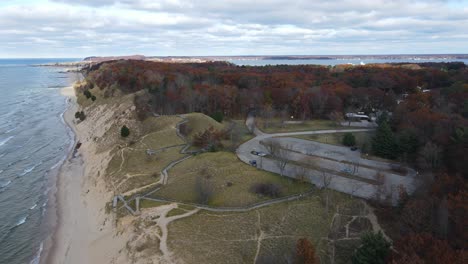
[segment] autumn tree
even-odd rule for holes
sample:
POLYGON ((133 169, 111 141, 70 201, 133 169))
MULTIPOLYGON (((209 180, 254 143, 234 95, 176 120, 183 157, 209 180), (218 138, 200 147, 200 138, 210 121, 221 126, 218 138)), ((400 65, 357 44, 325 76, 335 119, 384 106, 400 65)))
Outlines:
POLYGON ((315 255, 315 249, 311 242, 307 239, 306 238, 302 238, 297 241, 296 247, 296 251, 298 263, 309 264, 318 264, 319 262, 315 255))

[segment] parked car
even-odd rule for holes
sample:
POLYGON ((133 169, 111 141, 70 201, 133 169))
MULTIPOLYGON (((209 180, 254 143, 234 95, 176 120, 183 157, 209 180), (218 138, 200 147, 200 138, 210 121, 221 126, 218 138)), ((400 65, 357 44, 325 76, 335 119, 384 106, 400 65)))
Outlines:
POLYGON ((256 160, 250 160, 249 163, 251 166, 257 167, 257 164, 256 160))
POLYGON ((268 156, 267 155, 267 153, 263 152, 258 152, 254 150, 250 152, 252 153, 250 154, 256 155, 262 157, 268 156))
POLYGON ((354 146, 350 148, 352 152, 353 151, 357 151, 355 150, 359 149, 355 146, 354 146))

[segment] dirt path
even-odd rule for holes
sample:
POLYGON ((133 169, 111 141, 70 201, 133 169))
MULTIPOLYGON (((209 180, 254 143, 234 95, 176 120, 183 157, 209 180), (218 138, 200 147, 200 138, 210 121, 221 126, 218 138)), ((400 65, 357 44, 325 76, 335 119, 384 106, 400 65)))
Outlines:
POLYGON ((183 214, 167 217, 167 214, 173 209, 178 208, 178 205, 176 203, 172 203, 172 204, 160 206, 155 208, 151 210, 146 210, 141 216, 146 219, 150 219, 156 223, 159 228, 161 232, 160 234, 156 234, 160 241, 159 248, 162 253, 162 257, 163 263, 173 263, 172 253, 169 249, 167 244, 168 230, 168 225, 172 222, 182 218, 188 217, 198 212, 200 209, 195 209, 183 214))

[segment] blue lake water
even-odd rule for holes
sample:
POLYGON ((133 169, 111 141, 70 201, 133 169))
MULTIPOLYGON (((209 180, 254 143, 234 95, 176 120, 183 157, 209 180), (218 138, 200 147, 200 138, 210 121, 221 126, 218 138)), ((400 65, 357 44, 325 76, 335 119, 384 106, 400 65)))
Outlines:
POLYGON ((47 67, 31 67, 35 64, 62 61, 75 61, 71 59, 0 59, 0 263, 37 263, 37 256, 42 247, 42 242, 51 230, 47 226, 47 212, 50 191, 54 189, 56 172, 69 150, 73 135, 63 121, 62 115, 67 106, 66 98, 60 94, 60 88, 71 85, 77 74, 59 73, 62 69, 47 67))
POLYGON ((408 60, 400 59, 402 60, 392 59, 394 60, 388 59, 345 59, 341 60, 335 59, 307 59, 305 60, 301 59, 296 60, 228 60, 228 61, 237 65, 254 66, 277 65, 305 65, 309 64, 324 65, 328 65, 332 66, 340 64, 351 64, 358 65, 362 64, 381 63, 395 63, 406 62, 411 63, 434 62, 443 62, 458 61, 463 62, 468 66, 468 59, 459 59, 451 60, 443 59, 423 60, 425 59, 417 60, 408 60))

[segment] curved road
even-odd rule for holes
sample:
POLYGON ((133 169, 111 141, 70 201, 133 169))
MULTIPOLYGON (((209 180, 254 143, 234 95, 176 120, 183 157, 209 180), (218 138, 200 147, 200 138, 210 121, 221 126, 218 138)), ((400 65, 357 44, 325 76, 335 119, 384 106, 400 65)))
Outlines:
MULTIPOLYGON (((395 204, 397 197, 395 190, 399 184, 405 186, 406 190, 410 193, 415 189, 414 178, 416 174, 414 170, 407 168, 408 173, 405 175, 400 175, 391 170, 393 163, 363 159, 359 151, 352 151, 348 148, 289 137, 289 136, 323 134, 351 132, 362 132, 371 131, 375 129, 352 129, 324 130, 293 132, 268 134, 263 132, 256 127, 253 116, 249 116, 246 121, 246 125, 256 136, 252 139, 240 145, 236 152, 240 160, 248 164, 252 160, 257 160, 258 168, 268 171, 280 174, 280 170, 275 161, 266 157, 261 157, 251 154, 252 150, 260 151, 268 153, 266 149, 260 142, 263 140, 272 140, 279 141, 282 146, 288 145, 292 150, 288 158, 293 162, 304 160, 311 157, 316 158, 319 162, 319 167, 326 170, 328 177, 332 177, 332 181, 329 188, 366 199, 375 198, 377 193, 385 193, 379 198, 383 199, 385 195, 395 204), (350 177, 343 176, 342 171, 351 169, 356 166, 353 164, 359 164, 355 173, 350 177), (378 173, 384 174, 384 184, 380 185, 376 185, 375 175, 378 173)), ((323 172, 311 169, 306 169, 305 175, 308 181, 318 186, 323 186, 323 172)), ((295 178, 299 171, 304 174, 304 169, 296 164, 289 163, 284 170, 284 175, 290 177, 295 178)))

